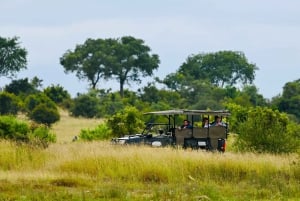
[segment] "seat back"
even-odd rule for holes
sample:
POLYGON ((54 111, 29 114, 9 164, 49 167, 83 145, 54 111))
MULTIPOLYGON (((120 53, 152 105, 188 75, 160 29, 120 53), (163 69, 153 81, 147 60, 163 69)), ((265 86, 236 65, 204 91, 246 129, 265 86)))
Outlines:
POLYGON ((213 126, 209 128, 209 136, 211 140, 211 145, 213 149, 217 149, 218 147, 218 139, 226 139, 227 137, 227 132, 226 127, 220 126, 213 126))
POLYGON ((208 128, 201 128, 197 127, 193 129, 193 137, 196 138, 204 138, 208 137, 208 128))
POLYGON ((176 145, 179 146, 183 146, 184 144, 184 139, 187 138, 191 138, 192 136, 192 129, 176 129, 175 131, 176 145))

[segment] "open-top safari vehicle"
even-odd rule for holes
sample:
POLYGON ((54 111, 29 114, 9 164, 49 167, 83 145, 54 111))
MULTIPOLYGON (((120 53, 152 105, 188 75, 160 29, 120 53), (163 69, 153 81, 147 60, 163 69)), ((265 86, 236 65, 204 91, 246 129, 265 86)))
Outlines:
POLYGON ((208 124, 210 119, 217 117, 227 121, 230 114, 230 112, 226 110, 219 110, 215 111, 207 110, 188 110, 181 109, 177 110, 173 110, 157 111, 145 113, 145 115, 151 115, 156 118, 151 119, 159 119, 159 122, 152 121, 146 124, 145 128, 142 133, 112 139, 112 142, 116 144, 142 144, 154 146, 173 146, 196 149, 216 150, 224 152, 226 147, 226 141, 228 134, 228 123, 223 123, 223 126, 210 126, 204 127, 201 123, 203 119, 208 119, 208 124), (181 129, 177 124, 182 124, 182 119, 187 119, 192 123, 192 128, 181 129))

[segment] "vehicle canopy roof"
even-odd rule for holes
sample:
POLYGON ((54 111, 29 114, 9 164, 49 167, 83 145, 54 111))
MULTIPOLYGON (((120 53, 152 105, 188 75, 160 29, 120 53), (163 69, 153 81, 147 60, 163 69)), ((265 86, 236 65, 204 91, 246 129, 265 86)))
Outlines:
POLYGON ((221 116, 225 117, 230 116, 230 112, 227 110, 197 110, 179 109, 173 109, 175 110, 170 110, 158 111, 148 112, 144 114, 161 115, 208 115, 221 116))

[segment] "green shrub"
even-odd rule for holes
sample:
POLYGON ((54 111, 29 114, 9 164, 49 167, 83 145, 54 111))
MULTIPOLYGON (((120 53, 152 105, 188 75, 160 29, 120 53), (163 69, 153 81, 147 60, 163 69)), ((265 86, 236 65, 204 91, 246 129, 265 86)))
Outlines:
POLYGON ((26 97, 25 101, 24 102, 24 106, 27 110, 29 113, 36 107, 41 104, 45 104, 48 108, 55 108, 57 107, 55 103, 47 96, 43 93, 39 93, 37 94, 32 94, 26 97))
POLYGON ((17 120, 15 117, 11 116, 0 116, 0 138, 12 140, 21 141, 25 141, 25 142, 29 140, 28 138, 28 134, 30 131, 30 129, 27 123, 17 120))
POLYGON ((82 129, 79 136, 80 138, 81 139, 89 141, 96 140, 110 139, 112 131, 109 128, 106 123, 104 123, 99 125, 94 129, 82 129))
POLYGON ((99 100, 96 96, 96 95, 91 93, 89 94, 82 94, 78 96, 78 97, 74 99, 74 104, 73 104, 71 109, 70 109, 72 116, 79 117, 79 116, 89 118, 97 117, 97 116, 99 112, 99 100))
POLYGON ((18 103, 19 101, 17 96, 13 94, 7 92, 3 92, 1 93, 0 94, 0 106, 1 104, 0 111, 0 115, 13 115, 17 114, 17 113, 19 109, 18 103))
POLYGON ((57 104, 60 104, 64 102, 62 101, 68 100, 72 99, 71 98, 70 94, 61 86, 59 85, 51 85, 43 90, 43 93, 47 96, 54 102, 57 104))
POLYGON ((247 114, 248 108, 234 103, 228 103, 224 105, 226 106, 226 107, 231 113, 231 115, 229 119, 229 126, 230 132, 236 133, 240 132, 238 130, 239 125, 246 120, 247 116, 247 114))
POLYGON ((36 146, 40 147, 41 146, 45 148, 48 147, 48 143, 56 142, 56 135, 52 133, 51 133, 49 128, 43 125, 33 124, 30 127, 29 123, 21 121, 12 116, 0 116, 0 138, 4 139, 11 140, 18 142, 27 143, 36 146))
POLYGON ((144 127, 144 122, 142 121, 142 117, 140 112, 136 108, 131 106, 127 106, 122 110, 108 119, 107 123, 108 127, 112 130, 112 134, 119 137, 128 134, 132 134, 136 133, 141 132, 144 127))
POLYGON ((240 123, 238 127, 238 132, 239 134, 236 143, 237 149, 245 151, 265 152, 272 153, 288 153, 296 151, 299 144, 299 130, 299 126, 293 125, 289 120, 286 114, 281 113, 268 108, 257 107, 250 109, 247 113, 246 120, 240 123))
POLYGON ((55 143, 56 141, 56 135, 53 133, 51 133, 49 128, 43 125, 40 125, 33 129, 29 136, 30 142, 30 144, 35 146, 40 147, 47 148, 50 142, 51 143, 55 143))
POLYGON ((45 104, 40 104, 35 107, 32 112, 29 113, 29 115, 30 119, 31 119, 38 123, 45 124, 48 126, 50 126, 54 123, 58 121, 59 121, 60 117, 59 113, 57 109, 57 108, 50 108, 45 104))

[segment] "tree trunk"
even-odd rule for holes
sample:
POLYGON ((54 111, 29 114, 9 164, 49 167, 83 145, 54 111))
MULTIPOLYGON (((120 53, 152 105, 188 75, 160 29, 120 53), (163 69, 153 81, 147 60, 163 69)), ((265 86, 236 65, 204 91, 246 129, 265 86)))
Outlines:
POLYGON ((122 99, 124 96, 124 80, 120 80, 120 95, 122 99))

